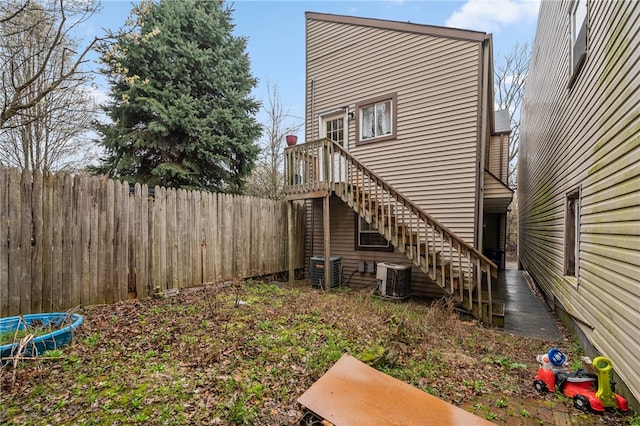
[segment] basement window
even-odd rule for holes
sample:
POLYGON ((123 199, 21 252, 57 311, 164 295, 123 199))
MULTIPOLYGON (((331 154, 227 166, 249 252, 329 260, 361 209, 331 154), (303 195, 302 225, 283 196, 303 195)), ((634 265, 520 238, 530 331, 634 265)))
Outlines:
POLYGON ((358 143, 367 143, 393 139, 396 137, 396 93, 371 99, 356 104, 356 139, 358 143))
POLYGON ((393 251, 393 247, 389 243, 378 231, 355 213, 356 226, 355 245, 355 250, 372 251, 393 251))
POLYGON ((566 199, 565 222, 565 238, 564 253, 565 257, 564 268, 564 276, 578 277, 579 251, 579 239, 580 217, 580 193, 579 189, 575 189, 567 194, 566 199))

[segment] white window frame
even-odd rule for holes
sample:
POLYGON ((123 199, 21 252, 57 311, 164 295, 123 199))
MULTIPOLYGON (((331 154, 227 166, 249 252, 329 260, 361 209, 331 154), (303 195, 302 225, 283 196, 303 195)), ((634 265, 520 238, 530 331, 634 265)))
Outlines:
POLYGON ((356 144, 363 144, 388 140, 396 138, 397 120, 397 96, 394 92, 393 94, 381 96, 363 101, 356 104, 356 144), (377 105, 386 104, 389 111, 388 118, 390 122, 388 124, 388 131, 383 134, 375 134, 372 136, 364 136, 363 126, 365 123, 364 111, 369 108, 373 108, 374 114, 374 122, 377 122, 377 105))

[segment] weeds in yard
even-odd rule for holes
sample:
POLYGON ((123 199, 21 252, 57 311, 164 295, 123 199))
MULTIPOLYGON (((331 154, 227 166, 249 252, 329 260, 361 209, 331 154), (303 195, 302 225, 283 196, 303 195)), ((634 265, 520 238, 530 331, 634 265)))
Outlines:
POLYGON ((525 397, 530 392, 532 372, 521 366, 550 347, 548 342, 518 338, 460 320, 449 301, 433 303, 419 302, 391 303, 358 291, 339 292, 314 290, 309 285, 287 288, 256 282, 235 282, 231 285, 207 288, 169 298, 155 298, 86 309, 83 313, 85 320, 72 344, 65 348, 64 357, 46 362, 46 369, 30 362, 15 369, 16 383, 11 388, 9 377, 3 373, 1 379, 0 424, 95 424, 98 417, 102 424, 253 424, 293 424, 302 421, 302 409, 295 400, 347 352, 384 372, 450 402, 458 404, 470 403, 479 395, 488 400, 473 407, 477 415, 494 420, 511 404, 508 398, 525 397))
POLYGON ((501 398, 497 399, 495 405, 499 408, 505 408, 508 406, 508 402, 504 399, 501 398))

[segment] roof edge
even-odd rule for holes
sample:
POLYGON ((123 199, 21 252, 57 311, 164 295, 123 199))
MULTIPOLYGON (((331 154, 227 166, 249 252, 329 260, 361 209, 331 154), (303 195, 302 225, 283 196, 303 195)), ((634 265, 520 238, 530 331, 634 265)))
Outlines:
POLYGON ((340 15, 312 12, 308 11, 304 13, 307 20, 314 20, 355 25, 372 27, 400 31, 458 39, 470 41, 481 42, 487 39, 491 35, 484 32, 446 27, 413 23, 372 18, 366 18, 344 15, 340 15))

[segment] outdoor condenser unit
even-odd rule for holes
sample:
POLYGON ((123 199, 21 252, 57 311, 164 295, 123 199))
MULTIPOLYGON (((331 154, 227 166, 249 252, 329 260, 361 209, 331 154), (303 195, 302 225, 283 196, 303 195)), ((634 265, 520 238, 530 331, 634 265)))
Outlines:
POLYGON ((377 265, 376 279, 378 280, 378 287, 375 293, 384 298, 396 300, 402 300, 408 298, 410 294, 411 278, 411 265, 405 264, 399 264, 383 262, 379 262, 377 265))
POLYGON ((341 263, 341 256, 330 256, 330 260, 329 264, 331 281, 328 286, 323 286, 325 275, 324 267, 325 267, 324 257, 314 256, 310 260, 310 268, 311 284, 313 287, 324 288, 329 288, 338 287, 341 283, 342 266, 341 263))

